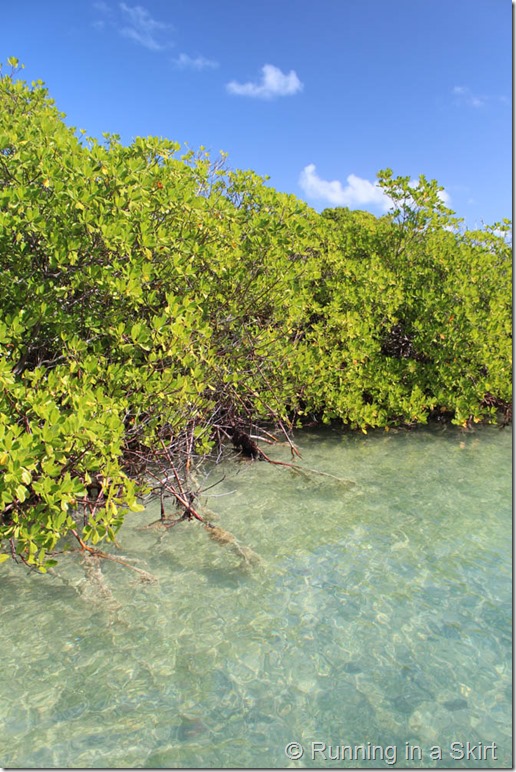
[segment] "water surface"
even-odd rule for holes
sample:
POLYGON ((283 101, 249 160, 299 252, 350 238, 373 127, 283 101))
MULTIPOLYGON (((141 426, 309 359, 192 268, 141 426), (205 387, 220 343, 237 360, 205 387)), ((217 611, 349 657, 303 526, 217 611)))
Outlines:
MULTIPOLYGON (((205 486, 226 475, 226 479, 208 493, 230 494, 206 500, 220 524, 260 558, 250 563, 233 547, 218 545, 197 523, 182 523, 166 533, 140 528, 160 515, 155 505, 128 520, 120 534, 120 554, 137 559, 158 581, 143 584, 133 572, 111 562, 86 566, 77 555, 63 558, 54 577, 29 574, 13 566, 2 565, 0 645, 3 665, 0 686, 0 764, 4 767, 410 767, 511 767, 511 432, 488 428, 471 433, 441 428, 362 435, 339 434, 329 430, 299 433, 304 464, 350 482, 317 475, 299 476, 284 468, 263 463, 224 463, 209 473, 205 486), (304 745, 302 759, 289 761, 283 749, 292 740, 304 745), (361 746, 353 758, 337 758, 341 745, 361 746), (421 749, 422 759, 406 760, 407 744, 421 749), (392 750, 374 760, 366 755, 371 746, 392 750), (467 742, 474 748, 469 759, 459 757, 467 742), (327 747, 312 757, 314 741, 327 747), (443 759, 429 755, 439 745, 443 759)), ((268 450, 276 459, 291 460, 287 446, 268 450)))

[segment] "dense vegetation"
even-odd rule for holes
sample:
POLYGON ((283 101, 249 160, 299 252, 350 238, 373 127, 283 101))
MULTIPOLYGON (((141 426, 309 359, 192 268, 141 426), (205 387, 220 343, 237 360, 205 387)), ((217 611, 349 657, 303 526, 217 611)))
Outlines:
POLYGON ((393 202, 392 212, 379 219, 366 212, 334 209, 319 214, 294 196, 278 193, 252 172, 229 171, 203 153, 179 155, 179 145, 165 139, 139 138, 126 147, 112 134, 97 142, 67 126, 41 82, 26 84, 12 72, 0 78, 0 536, 5 554, 43 571, 56 561, 50 556, 67 534, 83 546, 113 539, 127 511, 142 509, 138 501, 150 477, 173 465, 175 489, 187 515, 193 500, 186 480, 191 461, 250 431, 252 426, 273 424, 286 432, 305 421, 336 421, 355 429, 421 423, 441 414, 461 425, 496 420, 500 409, 508 413, 511 396, 511 249, 507 241, 508 221, 476 232, 466 231, 443 204, 438 184, 421 177, 417 185, 384 170, 378 180, 393 202))

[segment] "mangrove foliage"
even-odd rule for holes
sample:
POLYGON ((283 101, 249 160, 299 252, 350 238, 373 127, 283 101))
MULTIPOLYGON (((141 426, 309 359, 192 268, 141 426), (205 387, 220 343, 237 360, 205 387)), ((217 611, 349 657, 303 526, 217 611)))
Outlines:
POLYGON ((127 512, 142 510, 141 497, 154 486, 172 491, 184 518, 197 515, 189 475, 197 459, 216 454, 233 439, 240 452, 260 458, 254 436, 259 426, 286 440, 293 428, 308 422, 336 422, 357 430, 419 424, 439 417, 467 427, 476 422, 509 421, 511 393, 511 253, 509 221, 470 232, 443 203, 442 190, 435 181, 394 176, 390 170, 379 172, 378 181, 393 207, 385 217, 339 207, 318 213, 296 197, 275 191, 253 172, 228 170, 225 158, 212 160, 204 150, 184 153, 176 142, 150 136, 125 145, 113 134, 98 141, 67 125, 42 82, 29 84, 18 78, 15 59, 0 77, 0 511, 1 555, 46 571, 64 539, 93 551, 100 542, 113 540, 127 512))

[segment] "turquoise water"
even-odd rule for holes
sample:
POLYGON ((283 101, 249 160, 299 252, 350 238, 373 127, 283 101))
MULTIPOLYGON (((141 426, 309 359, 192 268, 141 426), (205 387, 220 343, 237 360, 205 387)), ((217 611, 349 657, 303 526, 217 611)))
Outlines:
MULTIPOLYGON (((182 523, 167 532, 140 528, 160 515, 155 505, 130 519, 120 533, 120 551, 158 579, 149 584, 115 562, 85 563, 77 556, 63 557, 56 576, 30 575, 13 566, 2 566, 0 645, 3 667, 0 682, 0 764, 4 767, 395 767, 511 767, 511 431, 487 428, 471 433, 441 428, 357 436, 326 431, 302 432, 297 437, 305 465, 350 481, 346 484, 324 476, 301 477, 284 468, 263 463, 224 462, 207 477, 206 486, 227 475, 206 504, 218 513, 218 522, 260 559, 248 563, 236 547, 217 544, 197 523, 182 523), (289 761, 284 747, 294 740, 304 747, 303 757, 289 761)), ((290 460, 289 448, 279 447, 269 450, 276 459, 290 460)))

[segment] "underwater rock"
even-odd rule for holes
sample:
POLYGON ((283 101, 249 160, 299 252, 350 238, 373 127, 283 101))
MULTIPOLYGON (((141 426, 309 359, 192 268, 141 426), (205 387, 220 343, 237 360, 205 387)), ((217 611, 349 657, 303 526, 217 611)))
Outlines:
POLYGON ((468 703, 465 699, 461 698, 455 698, 457 699, 448 700, 443 703, 444 707, 451 711, 455 711, 462 710, 468 708, 468 703))

